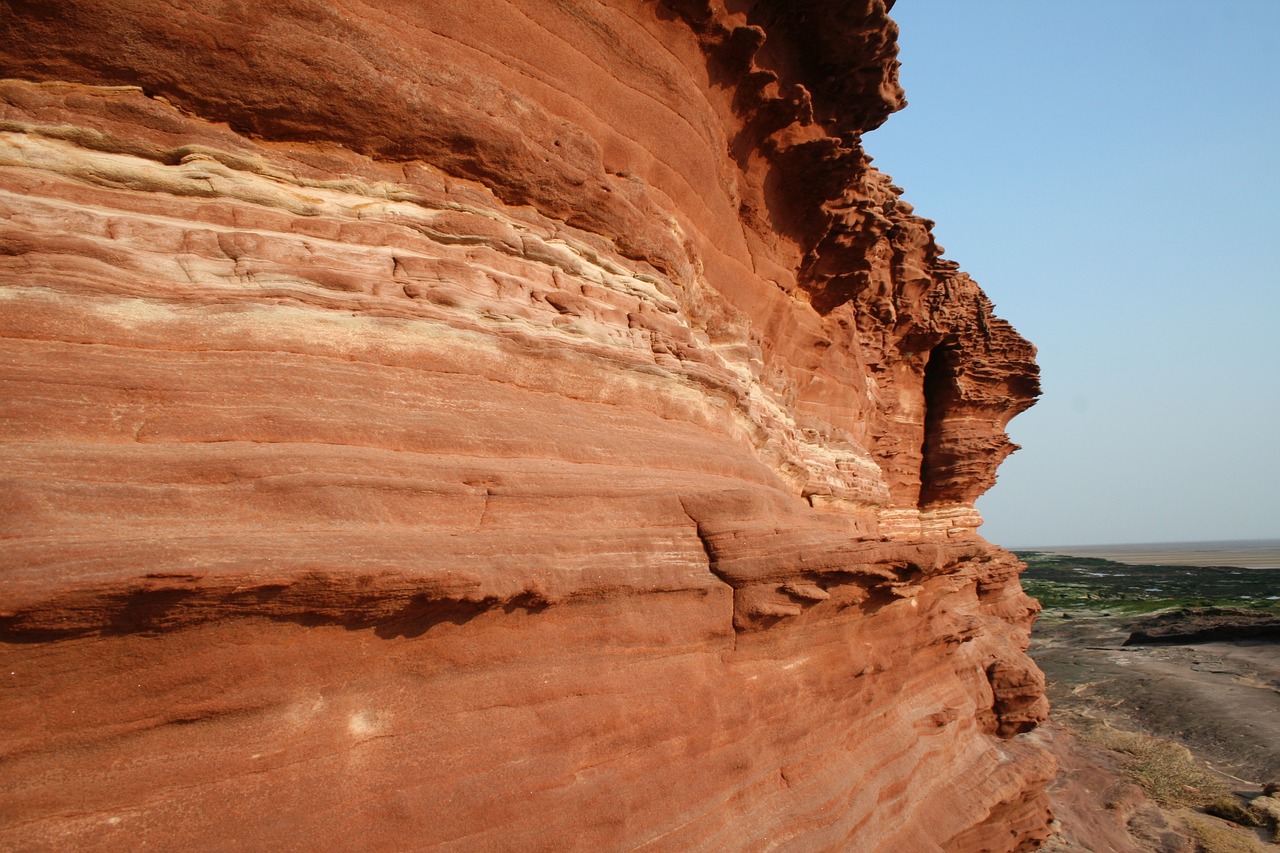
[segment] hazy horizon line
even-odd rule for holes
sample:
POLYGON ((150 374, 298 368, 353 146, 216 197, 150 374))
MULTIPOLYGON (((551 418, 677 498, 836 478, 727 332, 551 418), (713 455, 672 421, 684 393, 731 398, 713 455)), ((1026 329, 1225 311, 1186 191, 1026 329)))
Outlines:
POLYGON ((1008 550, 1028 550, 1062 548, 1130 548, 1233 545, 1237 547, 1254 545, 1274 547, 1280 544, 1280 537, 1195 540, 1159 540, 1141 541, 1034 544, 1022 544, 1012 545, 996 543, 1008 550))

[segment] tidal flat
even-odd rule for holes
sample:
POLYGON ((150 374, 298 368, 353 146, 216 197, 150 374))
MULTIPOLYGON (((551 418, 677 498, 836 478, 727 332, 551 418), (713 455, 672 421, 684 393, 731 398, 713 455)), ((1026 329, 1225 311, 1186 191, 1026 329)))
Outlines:
POLYGON ((1251 539, 1201 542, 1146 543, 1049 547, 1026 552, 1079 557, 1097 557, 1125 564, 1184 567, 1188 566, 1280 569, 1280 539, 1251 539))

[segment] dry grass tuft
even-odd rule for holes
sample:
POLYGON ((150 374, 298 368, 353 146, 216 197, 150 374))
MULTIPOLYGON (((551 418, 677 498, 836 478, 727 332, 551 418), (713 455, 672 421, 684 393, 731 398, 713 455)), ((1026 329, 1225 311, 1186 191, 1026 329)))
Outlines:
POLYGON ((1119 754, 1122 769, 1129 778, 1142 787, 1150 798, 1166 808, 1181 807, 1202 807, 1217 800, 1232 796, 1229 787, 1216 776, 1198 765, 1187 748, 1172 741, 1147 735, 1118 730, 1104 724, 1086 733, 1087 739, 1119 754))
POLYGON ((1232 822, 1241 826, 1250 827, 1262 826, 1262 822, 1248 809, 1233 797, 1222 797, 1207 803, 1204 807, 1204 811, 1209 814, 1232 822))
POLYGON ((1180 814, 1195 836, 1200 853, 1268 853, 1261 842, 1238 829, 1220 824, 1210 818, 1187 811, 1180 814))
POLYGON ((1173 741, 1147 735, 1115 729, 1103 721, 1081 733, 1082 737, 1115 753, 1126 776, 1141 787, 1151 799, 1164 808, 1175 809, 1195 838, 1198 853, 1267 853, 1267 849, 1250 831, 1193 811, 1199 809, 1247 824, 1254 816, 1240 805, 1225 782, 1198 763, 1186 747, 1173 741))

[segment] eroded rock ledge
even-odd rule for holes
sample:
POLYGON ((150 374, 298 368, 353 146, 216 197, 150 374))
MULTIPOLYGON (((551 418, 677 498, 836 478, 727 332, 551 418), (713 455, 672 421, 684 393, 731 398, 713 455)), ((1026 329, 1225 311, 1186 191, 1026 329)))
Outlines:
POLYGON ((1015 737, 1044 716, 1043 678, 1023 653, 1036 605, 1020 591, 1017 560, 979 538, 974 504, 1011 448, 1003 427, 1038 394, 1034 356, 861 150, 860 136, 904 104, 896 79, 896 29, 880 0, 733 3, 548 0, 419 5, 292 0, 213 9, 203 2, 0 2, 0 344, 4 350, 4 528, 0 546, 3 843, 21 849, 337 845, 356 849, 698 849, 1017 850, 1044 837, 1051 759, 1015 737))

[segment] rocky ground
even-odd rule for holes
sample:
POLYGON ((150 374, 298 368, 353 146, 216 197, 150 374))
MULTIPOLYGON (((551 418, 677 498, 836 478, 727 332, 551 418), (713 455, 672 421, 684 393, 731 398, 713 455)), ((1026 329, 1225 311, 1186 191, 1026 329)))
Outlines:
MULTIPOLYGON (((1273 579, 1259 569, 1249 585, 1222 570, 1200 569, 1215 604, 1225 604, 1221 584, 1236 584, 1237 603, 1254 604, 1253 610, 1181 606, 1181 601, 1152 613, 1142 613, 1151 605, 1123 591, 1134 585, 1134 568, 1096 559, 1075 568, 1075 579, 1064 576, 1073 568, 1061 562, 1046 566, 1032 558, 1025 585, 1056 605, 1043 611, 1034 630, 1031 654, 1046 674, 1054 721, 1038 735, 1058 756, 1062 769, 1052 795, 1061 830, 1046 849, 1064 851, 1214 851, 1275 849, 1269 827, 1245 828, 1205 813, 1206 804, 1223 799, 1244 805, 1262 794, 1263 786, 1280 777, 1280 665, 1275 628, 1280 622, 1263 594, 1273 579)), ((1176 566, 1177 577, 1189 570, 1176 566)))

